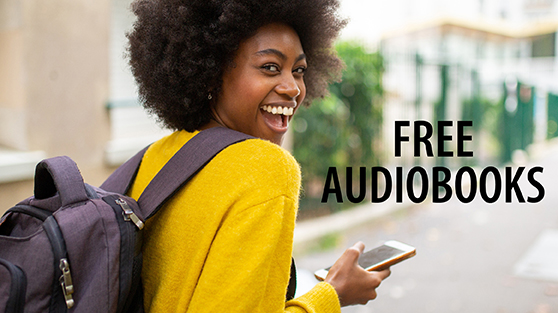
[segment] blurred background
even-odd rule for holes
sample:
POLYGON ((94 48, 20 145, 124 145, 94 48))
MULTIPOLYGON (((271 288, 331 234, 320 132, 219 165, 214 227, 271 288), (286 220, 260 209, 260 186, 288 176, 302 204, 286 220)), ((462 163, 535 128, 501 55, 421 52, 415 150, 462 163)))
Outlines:
MULTIPOLYGON (((558 312, 558 214, 554 207, 558 189, 554 180, 558 158, 554 137, 558 136, 558 0, 410 0, 370 1, 342 0, 341 13, 350 20, 335 48, 347 64, 342 82, 331 85, 330 96, 297 113, 285 145, 302 165, 303 188, 294 250, 301 269, 301 291, 312 284, 311 272, 329 264, 356 240, 363 240, 370 248, 383 240, 398 239, 417 246, 418 256, 394 268, 392 276, 382 285, 379 298, 366 306, 343 309, 347 312, 558 312), (466 165, 479 169, 489 166, 544 166, 541 182, 546 190, 545 199, 536 205, 499 202, 490 205, 478 200, 466 205, 456 201, 434 206, 428 200, 421 204, 393 203, 371 204, 368 198, 358 205, 334 201, 320 202, 328 167, 338 167, 341 182, 345 181, 344 167, 382 166, 392 170, 399 165, 407 169, 417 165, 429 168, 440 164, 454 170, 466 165), (395 120, 454 120, 474 121, 469 134, 474 137, 465 149, 474 152, 474 158, 414 158, 410 142, 400 158, 394 154, 394 124, 395 120)), ((146 145, 168 133, 139 107, 134 80, 127 66, 125 34, 134 21, 129 0, 0 0, 0 213, 32 193, 34 165, 44 157, 69 154, 78 164, 87 182, 98 186, 117 166, 146 145)), ((456 151, 456 141, 450 142, 445 149, 456 151)))

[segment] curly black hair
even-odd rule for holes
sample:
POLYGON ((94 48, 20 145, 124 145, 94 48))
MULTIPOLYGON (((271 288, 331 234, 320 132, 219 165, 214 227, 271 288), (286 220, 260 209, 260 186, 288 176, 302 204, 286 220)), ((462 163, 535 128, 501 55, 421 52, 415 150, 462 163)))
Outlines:
POLYGON ((169 129, 193 131, 209 122, 211 115, 208 93, 219 94, 224 70, 230 65, 241 42, 255 34, 260 27, 273 22, 280 22, 290 26, 298 33, 309 66, 305 76, 307 94, 304 104, 308 105, 315 97, 323 97, 327 92, 328 84, 340 78, 343 63, 337 56, 333 48, 333 42, 347 21, 337 16, 338 0, 137 0, 131 4, 137 20, 128 35, 129 43, 128 50, 131 68, 139 87, 140 101, 146 109, 155 114, 169 129))

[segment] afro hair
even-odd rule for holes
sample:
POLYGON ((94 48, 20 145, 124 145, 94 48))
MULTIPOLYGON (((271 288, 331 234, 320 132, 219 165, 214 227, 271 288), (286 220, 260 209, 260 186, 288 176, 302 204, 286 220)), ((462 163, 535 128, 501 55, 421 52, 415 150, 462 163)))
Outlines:
POLYGON ((304 104, 308 105, 313 99, 327 94, 328 84, 339 79, 343 65, 333 49, 333 43, 346 22, 337 15, 339 0, 275 0, 271 1, 253 0, 136 0, 131 5, 137 19, 131 31, 127 34, 129 41, 128 53, 132 72, 138 84, 140 101, 147 110, 155 114, 169 129, 193 131, 210 122, 211 114, 207 93, 219 94, 224 70, 229 66, 241 42, 255 34, 260 27, 273 22, 284 23, 293 28, 298 34, 308 62, 308 69, 305 75, 307 94, 304 104))

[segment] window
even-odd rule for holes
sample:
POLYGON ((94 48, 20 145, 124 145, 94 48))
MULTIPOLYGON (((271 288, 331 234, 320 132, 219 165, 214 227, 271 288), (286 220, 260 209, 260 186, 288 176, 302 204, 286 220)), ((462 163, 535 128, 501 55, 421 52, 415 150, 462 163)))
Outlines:
POLYGON ((105 150, 105 162, 110 165, 119 165, 147 145, 169 133, 169 131, 161 129, 152 117, 148 116, 144 109, 139 105, 135 82, 125 58, 127 41, 125 34, 131 27, 135 18, 130 9, 131 0, 112 0, 110 56, 110 76, 109 80, 110 90, 110 96, 107 106, 110 115, 111 141, 107 143, 105 150))
POLYGON ((532 37, 532 57, 555 57, 555 44, 556 32, 548 34, 532 37))

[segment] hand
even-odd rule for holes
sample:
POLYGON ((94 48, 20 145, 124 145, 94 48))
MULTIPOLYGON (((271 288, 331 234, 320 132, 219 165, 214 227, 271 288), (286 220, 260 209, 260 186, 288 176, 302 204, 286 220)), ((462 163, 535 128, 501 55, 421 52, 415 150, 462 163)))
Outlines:
POLYGON ((376 290, 382 281, 390 275, 390 270, 388 269, 377 272, 373 271, 369 272, 362 268, 358 263, 358 258, 363 251, 365 246, 362 242, 357 242, 355 245, 347 249, 331 268, 324 280, 333 286, 337 293, 342 307, 343 306, 358 304, 365 304, 369 301, 375 299, 377 296, 376 290))

